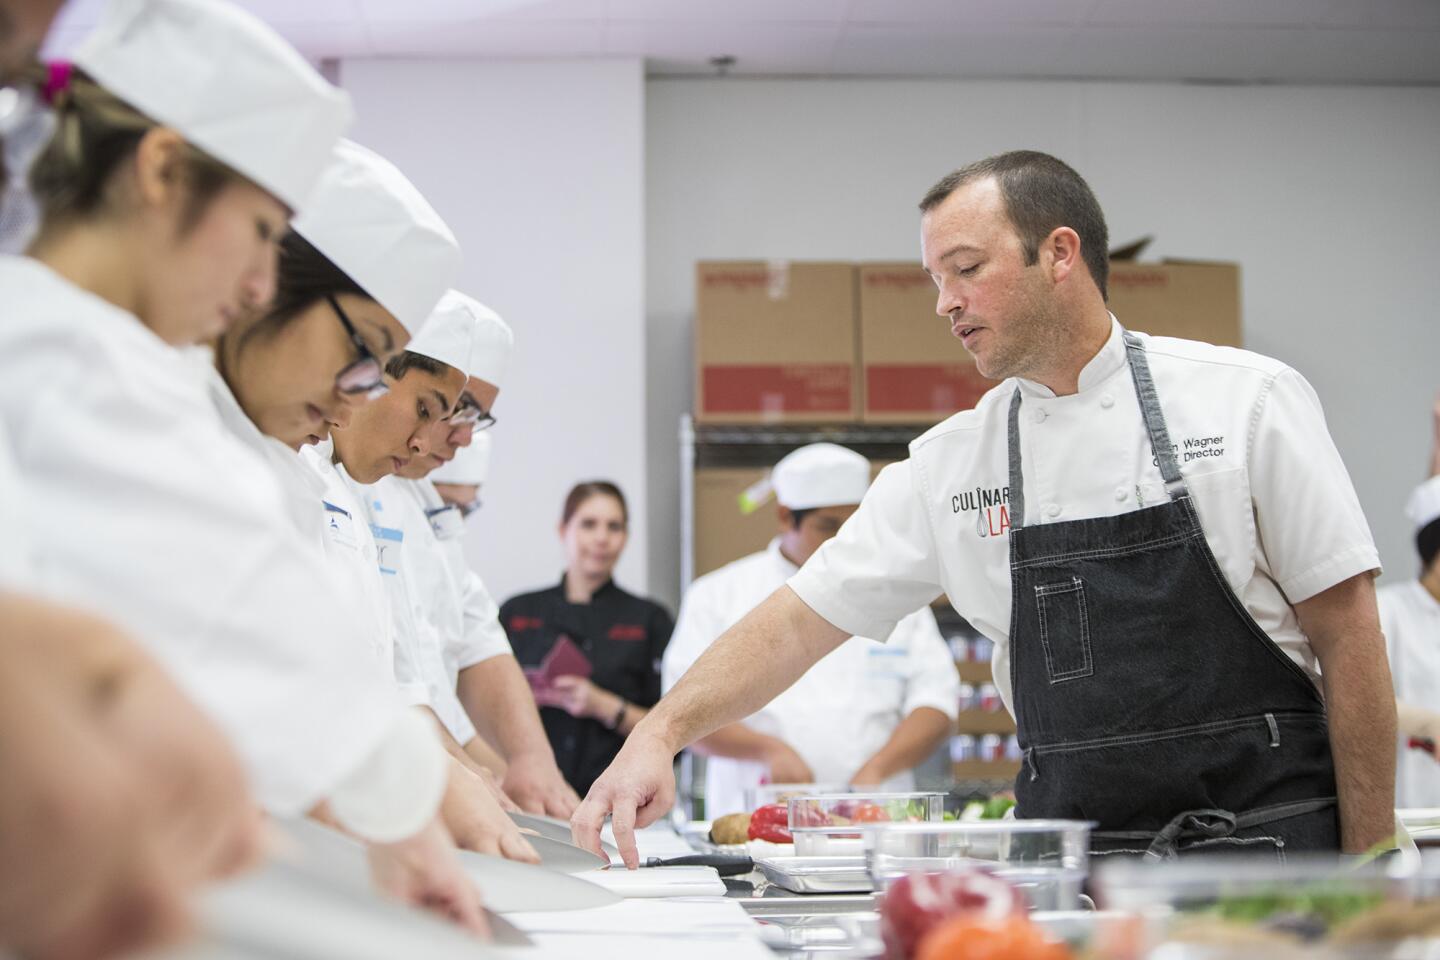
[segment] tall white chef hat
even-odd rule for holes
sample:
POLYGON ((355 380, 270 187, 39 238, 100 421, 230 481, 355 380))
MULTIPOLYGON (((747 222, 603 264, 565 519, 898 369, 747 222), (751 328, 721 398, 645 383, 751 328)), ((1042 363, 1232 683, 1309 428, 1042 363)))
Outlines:
POLYGON ((467 310, 442 309, 437 306, 426 319, 405 349, 409 352, 421 354, 460 370, 468 373, 479 324, 474 314, 467 310))
POLYGON ((1440 550, 1440 475, 1428 479, 1415 488, 1407 503, 1406 512, 1415 528, 1416 544, 1424 565, 1428 567, 1440 550))
POLYGON ((779 461, 772 470, 771 478, 778 504, 793 510, 859 504, 870 484, 870 463, 864 456, 850 449, 831 443, 816 443, 798 448, 779 461))
POLYGON ((350 140, 339 141, 318 185, 293 223, 293 228, 399 320, 413 336, 419 332, 447 288, 455 281, 462 260, 458 242, 449 227, 410 181, 388 160, 350 140))
POLYGON ((472 337, 468 359, 462 364, 453 364, 465 370, 468 376, 483 380, 498 388, 502 386, 502 378, 515 342, 512 330, 495 311, 471 297, 452 289, 442 296, 432 315, 437 317, 453 315, 457 318, 468 319, 472 324, 472 337))
POLYGON ((79 44, 72 61, 109 91, 160 124, 173 128, 189 141, 270 192, 293 209, 301 208, 329 158, 331 149, 353 117, 348 96, 324 80, 288 43, 255 16, 224 0, 111 0, 96 28, 79 44))
POLYGON ((469 370, 471 376, 485 381, 498 388, 504 386, 502 382, 514 347, 514 335, 512 329, 495 311, 475 301, 471 301, 477 311, 477 333, 469 370))
POLYGON ((473 434, 470 444, 459 449, 453 459, 437 468, 429 474, 429 479, 437 483, 468 484, 479 485, 484 483, 488 474, 491 455, 491 435, 487 432, 473 434))

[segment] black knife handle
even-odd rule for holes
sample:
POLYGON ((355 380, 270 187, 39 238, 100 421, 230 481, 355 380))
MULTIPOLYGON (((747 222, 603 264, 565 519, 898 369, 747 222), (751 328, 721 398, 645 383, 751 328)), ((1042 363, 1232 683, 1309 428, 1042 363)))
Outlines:
POLYGON ((715 868, 722 877, 747 874, 754 869, 753 859, 749 856, 716 854, 696 854, 667 859, 657 858, 649 858, 644 865, 648 867, 681 866, 705 866, 715 868))

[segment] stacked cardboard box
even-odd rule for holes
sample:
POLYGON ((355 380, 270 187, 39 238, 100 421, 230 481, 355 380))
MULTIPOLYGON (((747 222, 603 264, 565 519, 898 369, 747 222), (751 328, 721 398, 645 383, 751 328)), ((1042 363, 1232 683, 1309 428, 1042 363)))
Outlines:
POLYGON ((993 383, 979 374, 971 357, 952 335, 949 320, 936 314, 937 290, 929 275, 915 263, 871 263, 858 266, 859 320, 863 381, 863 421, 870 423, 930 424, 958 411, 972 408, 993 383))
POLYGON ((849 263, 793 263, 786 261, 700 262, 696 279, 696 422, 704 423, 762 424, 855 422, 860 418, 855 382, 858 363, 856 334, 854 268, 849 263))

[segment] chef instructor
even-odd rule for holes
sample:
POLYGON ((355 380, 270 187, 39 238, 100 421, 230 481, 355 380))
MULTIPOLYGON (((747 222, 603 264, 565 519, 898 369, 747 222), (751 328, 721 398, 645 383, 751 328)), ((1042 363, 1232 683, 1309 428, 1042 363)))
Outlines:
POLYGON ((1095 820, 1094 849, 1168 857, 1190 848, 1284 855, 1301 850, 1364 851, 1393 833, 1395 708, 1372 580, 1379 568, 1377 550, 1312 388, 1294 369, 1247 351, 1128 332, 1106 309, 1107 233, 1102 210, 1084 179, 1047 154, 1020 150, 980 161, 942 178, 922 200, 922 260, 939 289, 938 308, 986 378, 1002 380, 973 410, 957 413, 910 444, 910 459, 884 469, 854 516, 793 578, 717 641, 638 727, 572 819, 576 839, 594 850, 607 813, 628 866, 637 865, 633 829, 656 820, 673 802, 672 756, 683 746, 759 709, 850 635, 887 638, 897 621, 943 590, 959 613, 995 642, 994 672, 1026 757, 1016 785, 1020 816, 1095 820))

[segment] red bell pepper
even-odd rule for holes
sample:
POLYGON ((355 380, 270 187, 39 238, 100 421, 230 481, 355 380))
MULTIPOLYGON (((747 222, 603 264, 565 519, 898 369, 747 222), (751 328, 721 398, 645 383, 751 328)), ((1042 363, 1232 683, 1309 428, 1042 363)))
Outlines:
POLYGON ((777 803, 759 807, 751 816, 747 837, 752 840, 765 840, 773 843, 786 844, 793 843, 793 837, 789 829, 788 805, 777 803))

